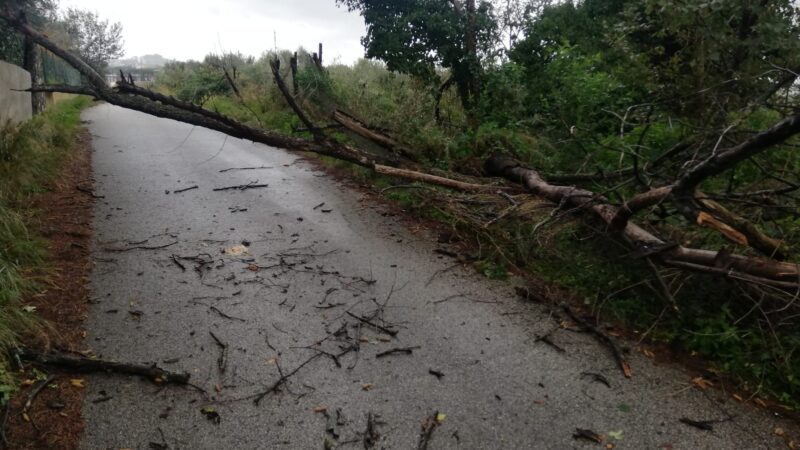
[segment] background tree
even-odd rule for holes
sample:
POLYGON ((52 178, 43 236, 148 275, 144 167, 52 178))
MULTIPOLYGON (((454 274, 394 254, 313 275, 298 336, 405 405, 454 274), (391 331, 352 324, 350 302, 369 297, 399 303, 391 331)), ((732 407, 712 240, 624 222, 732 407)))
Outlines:
MULTIPOLYGON (((17 0, 12 3, 15 7, 17 11, 24 13, 27 21, 35 26, 42 26, 48 23, 56 20, 58 3, 56 0, 17 0)), ((22 66, 24 62, 24 43, 25 39, 12 28, 5 26, 0 26, 0 59, 18 65, 22 66)))
POLYGON ((69 8, 60 19, 60 23, 72 42, 72 49, 91 66, 102 73, 109 61, 120 58, 124 55, 122 33, 122 26, 119 22, 111 24, 108 20, 101 20, 97 14, 90 11, 69 8))
POLYGON ((761 103, 778 89, 793 81, 800 66, 800 28, 797 3, 789 0, 698 2, 676 3, 663 0, 647 0, 629 3, 613 36, 618 47, 647 66, 652 74, 653 92, 659 100, 665 101, 668 109, 700 126, 725 126, 729 114, 739 109, 761 103))
POLYGON ((478 103, 482 78, 481 59, 490 54, 496 45, 497 26, 494 16, 492 3, 485 1, 468 0, 464 3, 460 0, 443 1, 439 0, 336 0, 351 10, 360 11, 367 25, 367 35, 362 38, 367 57, 384 61, 390 70, 413 75, 428 80, 442 82, 437 72, 438 67, 450 70, 451 81, 456 87, 465 110, 472 111, 478 103))

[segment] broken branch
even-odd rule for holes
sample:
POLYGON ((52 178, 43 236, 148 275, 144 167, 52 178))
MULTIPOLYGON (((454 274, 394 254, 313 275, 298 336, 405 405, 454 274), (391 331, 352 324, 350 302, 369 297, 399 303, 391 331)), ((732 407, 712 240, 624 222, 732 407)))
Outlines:
POLYGON ((413 354, 413 350, 417 350, 422 347, 416 346, 411 347, 399 348, 395 348, 376 354, 376 358, 382 358, 390 355, 399 353, 408 354, 413 354))
POLYGON ((93 373, 104 372, 140 376, 147 378, 156 383, 187 385, 190 378, 190 373, 175 373, 160 368, 154 364, 150 366, 83 358, 73 358, 56 355, 49 355, 27 352, 22 352, 19 356, 23 360, 39 365, 56 368, 79 373, 93 373))
MULTIPOLYGON (((666 265, 689 264, 700 271, 721 274, 729 278, 740 279, 750 277, 754 277, 765 283, 782 288, 800 288, 800 265, 759 258, 733 254, 722 255, 716 251, 690 248, 669 244, 632 222, 628 222, 621 233, 625 240, 646 253, 657 257, 658 261, 666 265), (716 271, 712 270, 720 266, 720 259, 724 259, 726 270, 716 271)), ((579 211, 587 211, 597 218, 610 225, 619 210, 603 196, 588 190, 569 186, 558 186, 547 183, 535 170, 523 167, 517 161, 496 155, 487 160, 485 167, 487 173, 504 177, 524 185, 529 191, 557 204, 569 206, 579 211)))
POLYGON ((395 330, 390 329, 377 324, 363 317, 358 316, 348 311, 346 313, 350 316, 358 320, 379 330, 393 337, 395 337, 399 332, 395 330))
POLYGON ((255 396, 254 403, 257 407, 263 399, 268 395, 275 392, 291 377, 304 367, 319 357, 323 356, 323 353, 318 353, 308 359, 293 370, 287 374, 283 375, 276 381, 273 384, 270 388, 263 392, 255 396))
POLYGON ((561 304, 562 308, 569 317, 580 326, 586 330, 591 332, 603 343, 610 349, 616 361, 626 378, 631 378, 632 374, 630 365, 616 342, 608 335, 596 327, 576 315, 572 309, 567 304, 561 304))
POLYGON ((264 188, 270 187, 268 184, 262 184, 248 183, 250 184, 231 186, 212 189, 216 192, 220 191, 235 190, 244 191, 249 189, 264 188))
POLYGON ((155 250, 162 249, 178 244, 178 240, 170 243, 158 246, 136 246, 120 248, 103 248, 103 251, 108 252, 126 252, 136 250, 155 250))
POLYGON ((217 362, 220 373, 224 373, 226 371, 227 363, 227 353, 228 345, 221 341, 213 332, 209 331, 210 335, 220 349, 220 355, 217 362))

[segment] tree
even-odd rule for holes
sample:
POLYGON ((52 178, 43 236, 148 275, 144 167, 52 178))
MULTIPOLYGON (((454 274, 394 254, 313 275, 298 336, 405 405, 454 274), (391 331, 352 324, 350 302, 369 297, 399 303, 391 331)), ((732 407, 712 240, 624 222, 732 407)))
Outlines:
POLYGON ((91 66, 97 70, 102 72, 110 60, 121 58, 124 54, 122 34, 122 25, 118 23, 110 24, 108 20, 101 20, 97 14, 90 11, 71 8, 66 11, 61 19, 60 23, 72 41, 72 49, 91 66))
POLYGON ((367 57, 384 61, 390 70, 410 74, 428 80, 441 82, 436 69, 442 67, 451 71, 451 83, 456 84, 461 102, 470 113, 479 100, 482 70, 481 58, 491 53, 496 44, 497 27, 493 15, 493 5, 487 1, 468 0, 464 3, 460 0, 337 0, 339 4, 345 5, 350 11, 359 10, 367 25, 367 35, 362 38, 367 57))
POLYGON ((511 50, 516 45, 519 40, 524 38, 525 32, 526 24, 531 22, 553 3, 553 0, 494 0, 496 15, 496 19, 498 23, 500 39, 498 45, 504 59, 507 57, 511 50))
POLYGON ((700 126, 724 127, 731 113, 765 100, 779 88, 792 83, 800 66, 800 11, 793 0, 733 1, 676 3, 666 0, 646 0, 629 3, 618 31, 621 39, 617 40, 631 55, 649 66, 654 76, 655 93, 659 99, 670 99, 670 109, 700 126))

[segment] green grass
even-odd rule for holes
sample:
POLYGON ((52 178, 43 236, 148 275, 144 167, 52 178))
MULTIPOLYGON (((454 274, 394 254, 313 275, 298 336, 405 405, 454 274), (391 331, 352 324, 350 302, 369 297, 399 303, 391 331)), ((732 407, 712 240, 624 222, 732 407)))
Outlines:
POLYGON ((38 282, 31 274, 41 272, 46 266, 46 242, 31 229, 36 213, 30 208, 29 201, 32 194, 45 191, 48 185, 58 174, 63 162, 67 159, 80 123, 80 111, 91 102, 82 96, 54 105, 45 113, 20 126, 5 125, 0 132, 0 400, 6 399, 14 382, 9 374, 7 356, 11 349, 24 344, 22 340, 25 336, 42 330, 42 324, 34 314, 25 310, 22 304, 23 299, 37 290, 38 282))

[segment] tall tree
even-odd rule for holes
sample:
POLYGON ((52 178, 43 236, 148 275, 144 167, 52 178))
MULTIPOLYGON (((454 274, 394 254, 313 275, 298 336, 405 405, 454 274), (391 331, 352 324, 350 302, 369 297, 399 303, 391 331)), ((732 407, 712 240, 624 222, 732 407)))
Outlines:
POLYGON ((71 8, 66 11, 61 19, 61 25, 71 39, 73 48, 80 57, 96 70, 101 71, 106 67, 109 61, 120 58, 124 55, 122 33, 122 25, 118 23, 111 23, 107 20, 102 20, 95 12, 71 8))
POLYGON ((675 3, 667 0, 646 0, 628 3, 619 31, 622 38, 617 40, 627 50, 651 67, 658 96, 663 99, 670 99, 672 110, 703 126, 723 126, 731 112, 762 102, 779 88, 794 80, 800 67, 800 9, 794 0, 732 1, 675 3))
POLYGON ((362 38, 367 57, 384 61, 389 69, 441 82, 435 70, 439 67, 451 70, 452 83, 456 85, 462 103, 468 111, 472 110, 479 100, 482 72, 481 59, 490 53, 496 43, 497 26, 493 16, 493 7, 489 1, 459 0, 336 0, 352 11, 360 11, 367 25, 367 35, 362 38))

